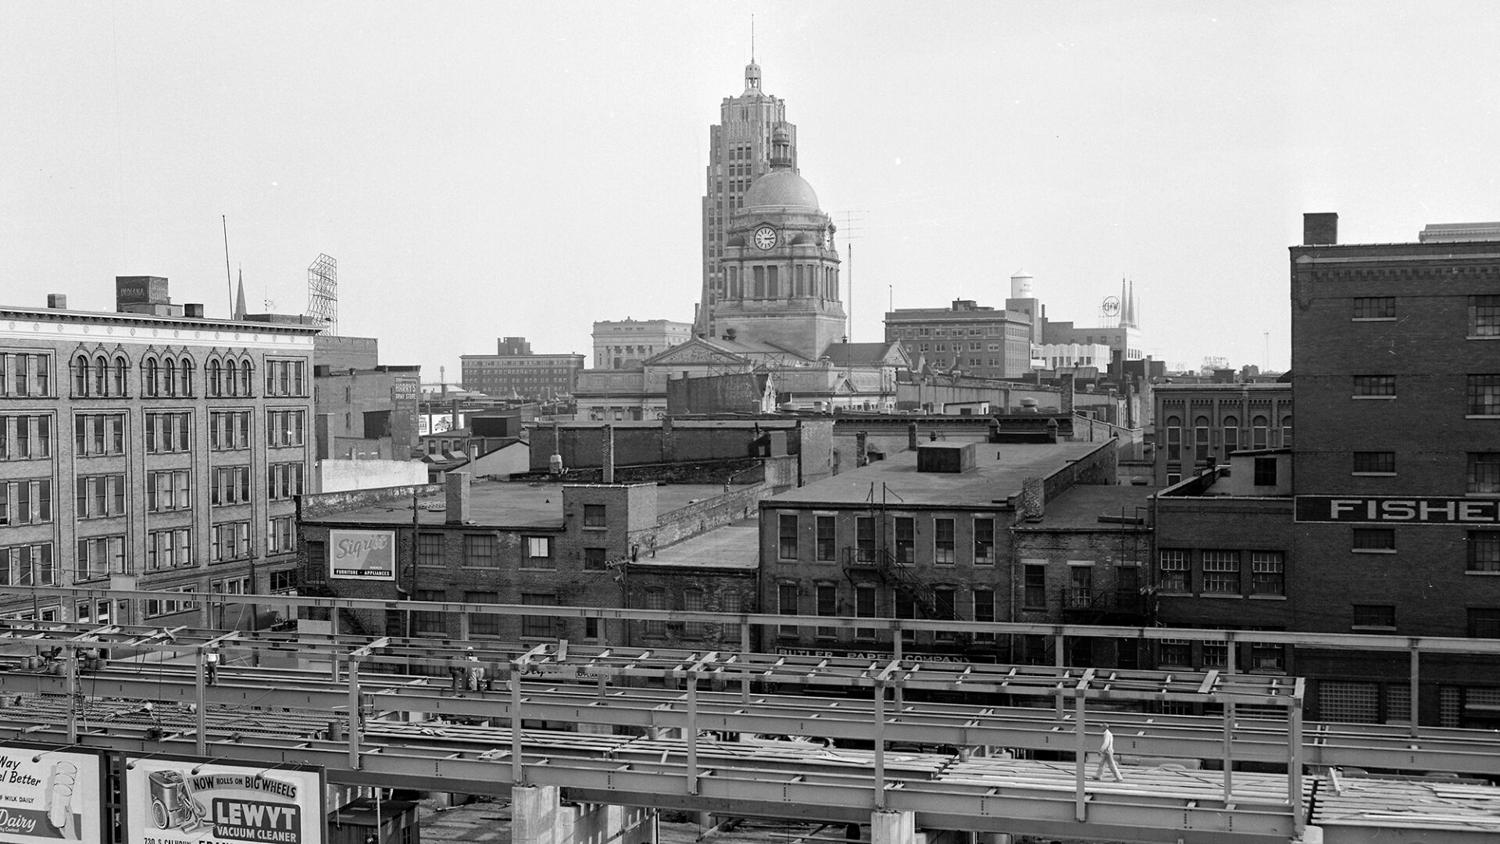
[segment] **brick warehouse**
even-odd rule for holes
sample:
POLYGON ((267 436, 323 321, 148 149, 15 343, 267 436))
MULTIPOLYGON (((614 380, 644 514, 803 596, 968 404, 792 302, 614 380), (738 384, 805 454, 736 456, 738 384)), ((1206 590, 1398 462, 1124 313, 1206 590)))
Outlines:
MULTIPOLYGON (((206 319, 201 304, 171 305, 165 277, 122 277, 116 279, 117 312, 67 310, 65 296, 53 295, 47 308, 5 307, 0 318, 0 587, 35 585, 107 585, 174 592, 277 592, 295 589, 294 502, 310 470, 314 337, 322 326, 206 319)), ((190 600, 113 601, 69 606, 10 594, 0 612, 49 618, 156 624, 209 622, 236 627, 268 622, 273 607, 257 607, 256 616, 206 618, 190 600)))
MULTIPOLYGON (((1295 627, 1301 631, 1382 632, 1404 636, 1500 637, 1500 425, 1500 226, 1429 226, 1417 243, 1339 245, 1336 214, 1307 214, 1303 244, 1290 249, 1293 393, 1299 424, 1293 454, 1297 512, 1289 586, 1295 598, 1295 627)), ((1376 720, 1400 719, 1408 706, 1401 680, 1404 668, 1369 656, 1299 654, 1299 672, 1324 678, 1314 694, 1319 717, 1376 720)), ((1438 714, 1443 725, 1500 726, 1500 665, 1431 657, 1422 664, 1421 712, 1438 714)))

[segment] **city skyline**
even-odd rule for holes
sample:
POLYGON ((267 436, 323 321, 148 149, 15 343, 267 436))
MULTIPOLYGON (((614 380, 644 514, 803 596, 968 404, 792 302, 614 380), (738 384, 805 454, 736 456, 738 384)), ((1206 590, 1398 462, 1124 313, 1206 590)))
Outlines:
POLYGON ((488 352, 498 336, 526 336, 539 353, 589 352, 592 322, 630 318, 691 321, 701 282, 700 209, 709 133, 722 99, 741 92, 753 12, 765 92, 784 99, 798 131, 798 164, 838 226, 856 341, 878 340, 886 307, 940 307, 956 297, 1002 307, 1012 272, 1030 271, 1051 319, 1097 324, 1100 301, 1134 280, 1149 352, 1175 366, 1213 357, 1282 369, 1290 347, 1285 261, 1305 211, 1339 211, 1344 242, 1410 241, 1426 223, 1495 220, 1496 175, 1479 165, 1500 127, 1493 41, 1500 23, 1479 4, 1447 3, 1428 15, 1404 6, 1161 4, 1121 8, 1105 5, 693 4, 414 6, 325 5, 6 6, 0 13, 0 67, 15 84, 13 111, 31 118, 0 127, 0 228, 4 305, 40 306, 57 291, 76 309, 111 310, 114 275, 168 275, 175 303, 204 301, 209 317, 230 312, 220 215, 227 215, 231 270, 243 269, 250 310, 303 311, 307 264, 324 251, 340 261, 340 331, 380 339, 382 363, 423 365, 424 380, 457 382, 459 355, 488 352))

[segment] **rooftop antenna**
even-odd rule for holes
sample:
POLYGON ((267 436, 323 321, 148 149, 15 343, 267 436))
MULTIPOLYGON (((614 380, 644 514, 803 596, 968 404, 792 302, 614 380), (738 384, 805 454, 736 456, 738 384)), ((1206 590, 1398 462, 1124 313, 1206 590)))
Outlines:
POLYGON ((235 293, 233 279, 230 268, 229 247, 227 237, 227 215, 221 215, 221 225, 223 232, 226 266, 226 278, 229 308, 232 316, 233 315, 235 304, 234 297, 235 293))
POLYGON ((754 14, 751 12, 751 49, 750 60, 753 65, 755 62, 755 39, 754 18, 754 14))

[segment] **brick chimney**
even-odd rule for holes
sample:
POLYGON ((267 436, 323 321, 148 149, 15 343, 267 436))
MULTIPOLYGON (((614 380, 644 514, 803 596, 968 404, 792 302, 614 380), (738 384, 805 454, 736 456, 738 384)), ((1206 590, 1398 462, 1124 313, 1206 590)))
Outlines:
POLYGON ((919 447, 918 438, 918 430, 916 422, 909 422, 907 428, 908 450, 915 451, 919 447))
POLYGON ((614 427, 606 423, 602 430, 601 458, 602 474, 602 483, 607 484, 615 483, 614 427))
POLYGON ((1075 374, 1067 373, 1060 377, 1060 409, 1063 414, 1071 416, 1074 410, 1075 388, 1075 374))
POLYGON ((446 504, 446 524, 472 524, 470 490, 471 475, 466 472, 451 472, 446 475, 445 482, 446 504))
POLYGON ((867 447, 868 433, 865 431, 860 431, 856 433, 856 444, 855 463, 856 467, 861 467, 868 464, 867 447))

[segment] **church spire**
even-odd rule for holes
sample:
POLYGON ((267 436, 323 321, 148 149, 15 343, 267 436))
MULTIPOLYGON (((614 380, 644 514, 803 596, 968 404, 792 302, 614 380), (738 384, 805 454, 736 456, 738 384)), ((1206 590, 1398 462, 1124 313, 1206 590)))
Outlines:
POLYGON ((750 60, 745 69, 745 94, 761 94, 761 70, 755 59, 754 17, 752 13, 751 20, 751 41, 750 60))
POLYGON ((242 269, 239 275, 235 305, 233 317, 234 320, 244 320, 247 310, 243 282, 242 269))

